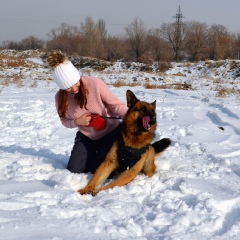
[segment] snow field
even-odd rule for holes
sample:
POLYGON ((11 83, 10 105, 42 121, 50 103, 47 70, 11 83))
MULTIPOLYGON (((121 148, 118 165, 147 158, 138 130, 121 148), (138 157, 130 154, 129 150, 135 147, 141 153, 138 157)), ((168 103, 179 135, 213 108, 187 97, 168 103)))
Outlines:
POLYGON ((240 147, 239 102, 237 98, 233 97, 218 99, 211 92, 203 91, 185 91, 163 90, 156 89, 148 90, 141 87, 127 87, 117 88, 109 86, 114 93, 125 102, 125 93, 128 88, 132 90, 139 99, 149 102, 157 100, 157 114, 158 126, 156 134, 156 140, 165 137, 172 138, 172 144, 156 162, 157 168, 156 174, 151 178, 139 174, 134 181, 123 187, 117 187, 101 193, 94 197, 90 195, 80 196, 76 190, 84 186, 91 179, 91 174, 72 174, 65 169, 75 136, 76 129, 67 129, 62 126, 56 113, 53 99, 57 90, 52 82, 40 81, 37 88, 25 87, 21 88, 13 87, 4 88, 0 95, 0 154, 1 158, 0 171, 0 239, 52 239, 56 240, 63 239, 135 239, 139 240, 154 239, 238 239, 240 226, 240 168, 239 163, 240 147))

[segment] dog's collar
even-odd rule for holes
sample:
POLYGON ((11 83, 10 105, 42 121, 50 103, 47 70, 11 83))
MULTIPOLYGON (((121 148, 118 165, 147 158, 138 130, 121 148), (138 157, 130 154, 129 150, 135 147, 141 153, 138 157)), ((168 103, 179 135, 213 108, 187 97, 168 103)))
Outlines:
POLYGON ((125 145, 122 136, 121 136, 117 143, 118 144, 118 148, 117 152, 118 158, 119 167, 118 169, 119 171, 123 171, 134 166, 141 158, 141 155, 146 152, 150 144, 146 145, 143 147, 139 149, 137 148, 133 148, 125 145))

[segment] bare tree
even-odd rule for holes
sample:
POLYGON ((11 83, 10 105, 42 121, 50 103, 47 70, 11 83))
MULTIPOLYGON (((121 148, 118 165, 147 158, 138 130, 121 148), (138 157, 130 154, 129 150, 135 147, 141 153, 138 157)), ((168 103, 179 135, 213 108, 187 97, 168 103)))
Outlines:
POLYGON ((186 23, 186 31, 185 46, 185 50, 191 61, 195 61, 198 60, 206 54, 207 46, 208 27, 207 24, 198 22, 196 21, 192 21, 194 22, 190 22, 186 23))
POLYGON ((99 19, 98 22, 98 29, 100 33, 101 39, 106 39, 107 35, 107 29, 106 31, 105 21, 103 19, 99 19))
POLYGON ((73 26, 63 23, 57 28, 52 28, 48 34, 48 35, 50 39, 51 40, 47 41, 46 47, 51 50, 55 49, 62 50, 62 51, 67 53, 68 54, 72 54, 80 51, 81 43, 81 38, 80 33, 77 27, 73 26))
POLYGON ((159 61, 157 62, 164 61, 168 61, 170 57, 169 49, 172 47, 161 37, 161 30, 159 29, 150 29, 148 33, 148 40, 147 40, 149 47, 150 50, 151 48, 152 55, 155 61, 159 61))
POLYGON ((163 23, 161 26, 161 32, 164 39, 170 43, 174 56, 175 61, 179 61, 181 58, 184 52, 185 31, 186 26, 184 24, 178 25, 170 23, 171 24, 163 23))
POLYGON ((138 60, 139 62, 140 57, 147 51, 148 47, 146 43, 147 34, 147 30, 142 20, 137 20, 139 19, 135 18, 132 23, 126 26, 125 29, 128 39, 128 43, 129 41, 131 51, 137 62, 138 60))
POLYGON ((125 56, 126 48, 126 40, 124 38, 120 37, 115 37, 109 36, 106 40, 105 44, 106 52, 107 56, 105 57, 109 60, 117 60, 124 57, 125 56))
POLYGON ((44 41, 39 39, 34 36, 30 36, 22 40, 21 41, 20 43, 22 47, 22 50, 26 50, 30 49, 33 50, 38 49, 42 49, 44 45, 44 41))
POLYGON ((234 42, 234 54, 236 59, 240 60, 240 33, 236 34, 235 38, 233 39, 235 39, 234 42))
POLYGON ((4 41, 2 47, 4 49, 8 49, 21 50, 21 45, 18 43, 20 42, 8 40, 6 41, 4 41))
POLYGON ((41 49, 43 48, 45 43, 44 41, 37 38, 33 36, 28 36, 30 37, 25 38, 20 41, 4 41, 2 47, 7 49, 22 50, 32 50, 41 49))
POLYGON ((102 42, 102 36, 100 31, 99 30, 98 25, 94 23, 93 19, 91 17, 87 17, 84 23, 81 23, 81 25, 80 30, 84 38, 84 42, 85 54, 91 56, 91 57, 95 57, 99 59, 104 57, 104 53, 105 54, 102 42))
POLYGON ((226 41, 226 37, 229 35, 226 27, 222 25, 216 24, 215 24, 210 27, 208 36, 209 54, 209 58, 212 59, 219 59, 223 57, 224 56, 223 49, 220 49, 227 43, 226 41))

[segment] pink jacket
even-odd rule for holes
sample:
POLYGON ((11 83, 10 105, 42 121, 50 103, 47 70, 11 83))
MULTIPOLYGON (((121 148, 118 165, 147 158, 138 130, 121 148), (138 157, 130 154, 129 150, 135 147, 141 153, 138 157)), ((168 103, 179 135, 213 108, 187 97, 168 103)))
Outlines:
MULTIPOLYGON (((73 128, 78 127, 79 131, 93 140, 96 140, 101 138, 115 129, 119 124, 119 120, 115 119, 106 119, 106 124, 107 124, 105 129, 100 131, 95 130, 93 127, 77 126, 74 122, 75 119, 79 117, 85 113, 96 113, 103 116, 119 117, 123 118, 129 108, 111 92, 107 86, 101 79, 95 77, 87 76, 82 77, 82 81, 88 90, 87 101, 87 105, 88 111, 84 108, 80 108, 79 105, 76 105, 73 94, 68 94, 68 109, 66 115, 66 119, 61 120, 63 125, 68 128, 73 128)), ((57 107, 57 93, 55 99, 57 107)))

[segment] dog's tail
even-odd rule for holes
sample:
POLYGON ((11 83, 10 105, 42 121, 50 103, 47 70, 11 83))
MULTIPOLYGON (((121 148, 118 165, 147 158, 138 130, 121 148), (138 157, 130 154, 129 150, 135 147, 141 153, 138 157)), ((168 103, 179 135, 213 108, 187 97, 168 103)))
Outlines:
POLYGON ((168 138, 164 138, 158 141, 153 143, 152 145, 153 149, 154 147, 155 153, 159 153, 162 152, 167 148, 168 148, 171 143, 171 140, 168 138))

